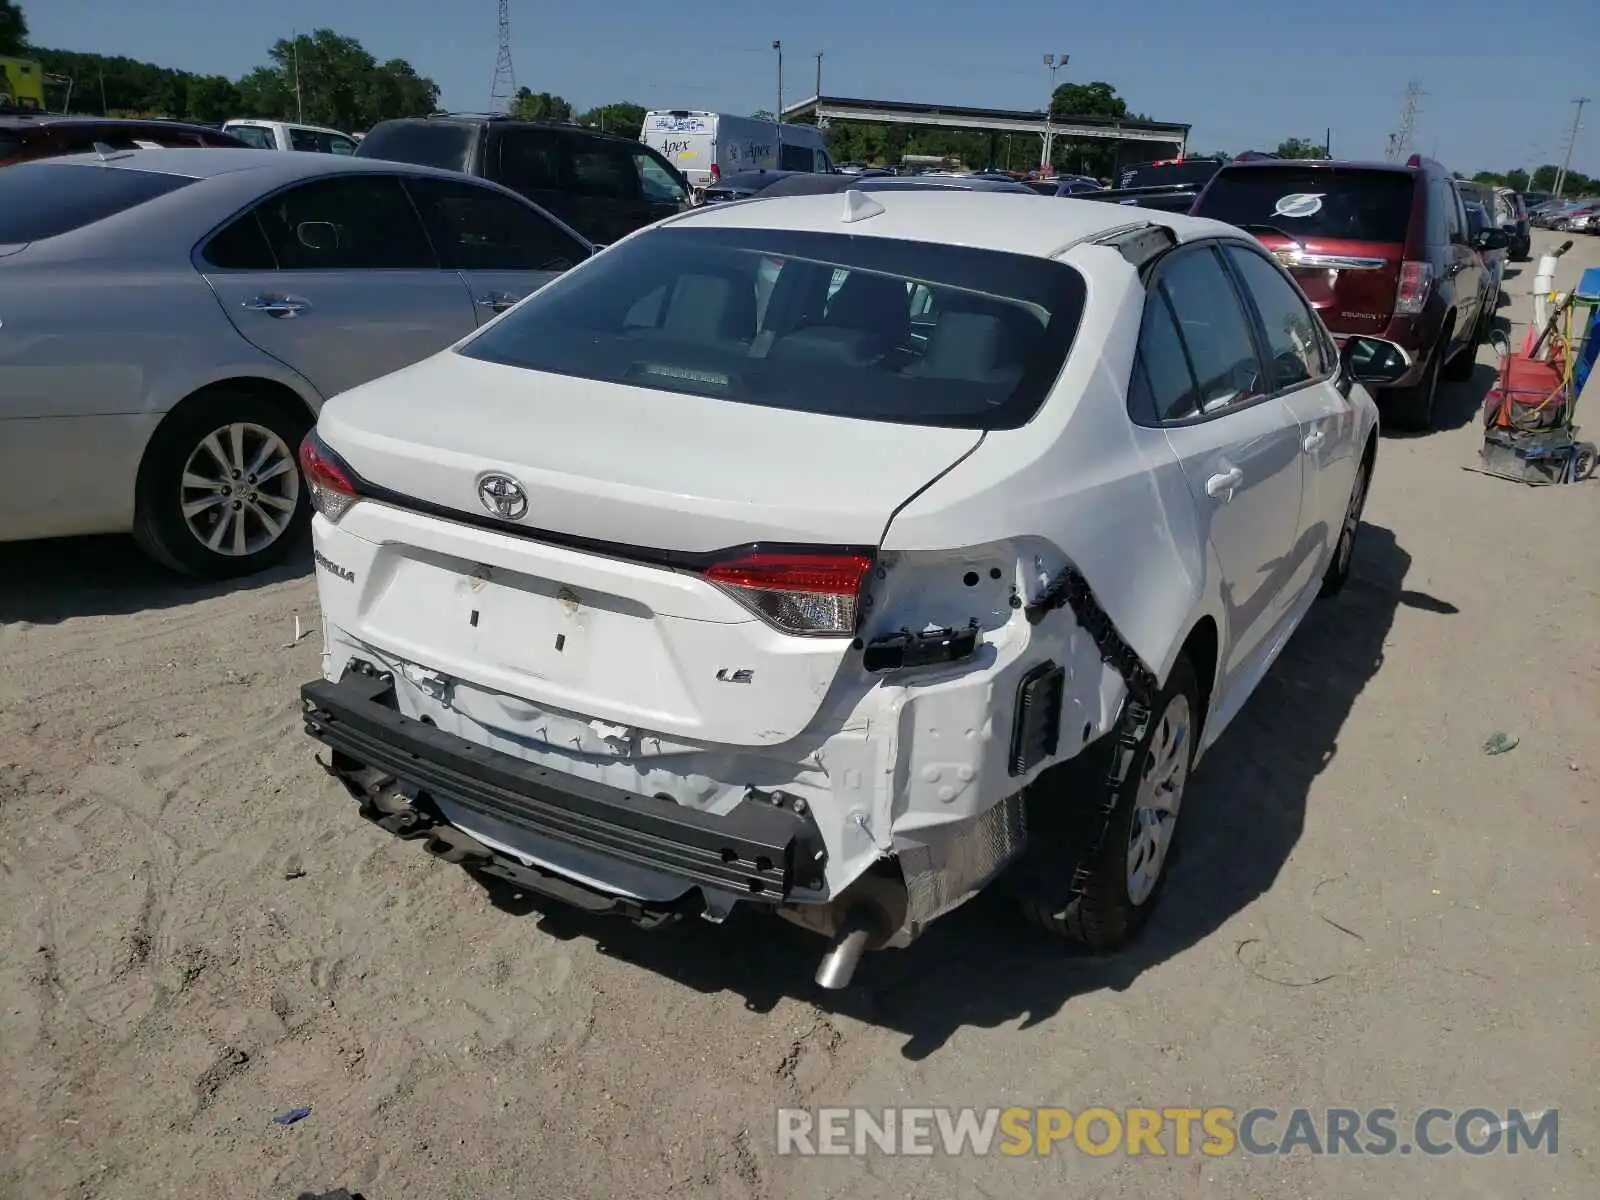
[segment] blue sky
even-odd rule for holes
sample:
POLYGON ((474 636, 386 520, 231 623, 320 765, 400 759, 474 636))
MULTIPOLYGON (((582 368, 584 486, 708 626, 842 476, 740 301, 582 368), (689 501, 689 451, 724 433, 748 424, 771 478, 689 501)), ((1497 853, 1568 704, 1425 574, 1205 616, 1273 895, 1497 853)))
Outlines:
MULTIPOLYGON (((1084 5, 1016 0, 946 7, 942 17, 928 0, 768 0, 674 5, 637 0, 560 4, 512 0, 513 51, 519 84, 563 94, 581 109, 607 100, 742 112, 776 103, 774 37, 784 42, 786 100, 813 92, 816 52, 823 52, 823 91, 828 94, 1002 107, 1041 107, 1049 87, 1043 52, 1071 55, 1060 81, 1107 80, 1136 108, 1159 120, 1192 122, 1194 150, 1271 148, 1288 135, 1319 139, 1330 125, 1337 157, 1379 157, 1399 119, 1405 82, 1416 78, 1425 88, 1414 146, 1464 173, 1559 161, 1577 95, 1593 95, 1572 166, 1600 176, 1600 7, 1595 0, 1544 0, 1532 8, 1487 0, 1340 0, 1324 9, 1251 0, 1144 0, 1137 4, 1084 5)), ((447 108, 485 108, 496 52, 496 0, 272 0, 151 0, 22 0, 36 45, 123 55, 193 70, 238 75, 261 62, 274 39, 323 25, 357 38, 379 58, 404 57, 441 85, 447 108)))

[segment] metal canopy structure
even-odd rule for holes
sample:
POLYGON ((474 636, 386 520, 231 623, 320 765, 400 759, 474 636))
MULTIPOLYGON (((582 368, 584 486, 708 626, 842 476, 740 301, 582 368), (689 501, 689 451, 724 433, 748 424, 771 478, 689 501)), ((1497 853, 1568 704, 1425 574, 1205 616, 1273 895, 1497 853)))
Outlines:
POLYGON ((1186 148, 1191 125, 1160 122, 1139 122, 1088 116, 1050 118, 1042 111, 1004 110, 827 96, 816 96, 783 108, 782 119, 786 122, 822 123, 833 120, 998 133, 1020 133, 1064 139, 1154 143, 1176 147, 1181 158, 1186 148))

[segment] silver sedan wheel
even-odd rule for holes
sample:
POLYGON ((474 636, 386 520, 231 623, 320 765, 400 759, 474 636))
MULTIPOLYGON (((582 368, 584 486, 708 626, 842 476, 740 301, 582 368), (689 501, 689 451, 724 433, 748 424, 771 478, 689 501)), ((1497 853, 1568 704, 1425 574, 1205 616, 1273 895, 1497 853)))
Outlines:
POLYGON ((196 539, 213 552, 228 557, 244 557, 259 553, 273 544, 290 528, 299 501, 300 479, 293 449, 276 433, 263 425, 238 421, 213 431, 199 442, 186 461, 181 482, 180 503, 185 524, 196 539))
POLYGON ((1336 568, 1341 574, 1348 571, 1358 530, 1361 522, 1370 473, 1363 467, 1359 471, 1352 491, 1336 551, 1336 568))
POLYGON ((1192 726, 1190 703, 1183 694, 1172 695, 1157 720, 1146 753, 1131 823, 1127 849, 1127 889, 1129 901, 1136 906, 1145 902, 1154 891, 1166 863, 1190 765, 1192 726))

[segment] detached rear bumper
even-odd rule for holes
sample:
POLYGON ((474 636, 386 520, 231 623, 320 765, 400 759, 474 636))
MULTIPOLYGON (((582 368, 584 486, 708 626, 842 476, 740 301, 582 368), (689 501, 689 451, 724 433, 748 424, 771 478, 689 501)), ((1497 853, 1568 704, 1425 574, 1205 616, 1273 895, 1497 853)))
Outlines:
MULTIPOLYGON (((771 905, 826 900, 826 851, 821 833, 804 804, 781 792, 751 789, 732 811, 714 814, 553 771, 471 742, 401 714, 395 706, 392 679, 352 670, 336 683, 318 679, 301 687, 306 733, 334 750, 332 770, 358 798, 368 803, 384 792, 445 800, 456 807, 603 859, 683 880, 684 884, 771 905)), ((533 890, 573 903, 575 889, 603 895, 558 875, 528 869, 501 872, 533 890)), ((504 858, 483 846, 484 858, 504 858)))

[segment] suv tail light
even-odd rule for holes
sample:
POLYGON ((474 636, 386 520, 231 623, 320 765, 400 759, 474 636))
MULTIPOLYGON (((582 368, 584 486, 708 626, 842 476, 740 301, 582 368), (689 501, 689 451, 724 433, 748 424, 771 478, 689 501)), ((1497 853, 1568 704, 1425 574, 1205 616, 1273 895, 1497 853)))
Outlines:
POLYGON ((1420 313, 1424 308, 1433 284, 1433 273, 1431 264, 1425 261, 1406 261, 1401 264, 1400 276, 1395 303, 1395 314, 1411 316, 1420 313))
POLYGON ((852 637, 856 629, 861 584, 873 563, 869 554, 821 551, 817 552, 755 552, 706 568, 703 576, 776 629, 791 635, 852 637))
POLYGON ((333 523, 337 523, 359 499, 352 472, 322 441, 313 429, 303 440, 298 454, 302 474, 307 483, 312 504, 316 511, 333 523))

